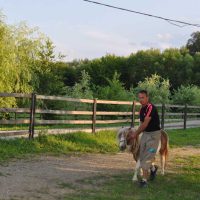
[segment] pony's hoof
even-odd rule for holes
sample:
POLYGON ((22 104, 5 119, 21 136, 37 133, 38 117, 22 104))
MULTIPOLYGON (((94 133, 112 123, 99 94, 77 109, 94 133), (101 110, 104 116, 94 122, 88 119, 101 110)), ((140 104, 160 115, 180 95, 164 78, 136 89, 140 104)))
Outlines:
POLYGON ((137 182, 139 180, 136 178, 132 178, 132 179, 133 182, 137 182))

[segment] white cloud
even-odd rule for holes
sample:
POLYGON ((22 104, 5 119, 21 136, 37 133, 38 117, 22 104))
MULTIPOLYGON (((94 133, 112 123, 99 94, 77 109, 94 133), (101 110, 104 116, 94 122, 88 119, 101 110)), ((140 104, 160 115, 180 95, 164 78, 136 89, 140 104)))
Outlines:
POLYGON ((157 38, 161 41, 165 42, 169 41, 173 39, 173 36, 169 33, 165 33, 163 34, 159 33, 158 35, 157 33, 157 38))
POLYGON ((92 38, 100 40, 106 40, 106 42, 109 38, 110 40, 110 36, 107 34, 99 31, 91 30, 89 31, 85 31, 84 34, 92 38))
POLYGON ((61 41, 56 43, 57 48, 63 53, 67 55, 65 60, 81 59, 87 58, 91 59, 103 56, 107 54, 114 54, 120 56, 127 56, 140 50, 144 50, 152 48, 157 48, 163 50, 167 48, 174 47, 176 46, 173 41, 174 39, 171 34, 167 33, 163 34, 157 34, 155 39, 155 37, 151 39, 147 37, 143 42, 141 36, 135 35, 125 36, 121 34, 114 32, 104 31, 97 28, 92 28, 88 26, 77 26, 72 28, 68 29, 70 35, 72 35, 71 39, 67 37, 65 42, 63 44, 61 41))

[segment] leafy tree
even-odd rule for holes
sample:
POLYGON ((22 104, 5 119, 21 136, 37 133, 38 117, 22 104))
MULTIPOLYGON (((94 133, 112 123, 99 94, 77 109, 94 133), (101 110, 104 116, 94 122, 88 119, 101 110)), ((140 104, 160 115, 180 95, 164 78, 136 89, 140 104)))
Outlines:
POLYGON ((50 40, 49 38, 45 38, 43 42, 39 47, 38 58, 37 62, 33 65, 32 70, 33 75, 34 73, 34 78, 32 78, 31 83, 34 89, 34 91, 40 94, 53 95, 64 95, 65 93, 65 86, 63 80, 63 76, 58 73, 57 68, 58 63, 55 62, 56 57, 54 53, 54 48, 55 48, 53 44, 50 40))
MULTIPOLYGON (((67 87, 66 91, 66 96, 70 97, 77 98, 93 99, 93 93, 91 89, 90 81, 90 77, 88 73, 87 72, 83 70, 81 73, 80 81, 76 83, 75 84, 73 87, 67 87)), ((91 111, 91 105, 88 105, 84 103, 67 103, 67 105, 69 109, 81 110, 90 109, 91 111)))
POLYGON ((196 104, 200 105, 200 88, 196 86, 192 85, 184 86, 183 85, 178 88, 178 89, 174 91, 174 95, 172 97, 173 102, 176 104, 183 104, 198 105, 196 104))
POLYGON ((119 81, 120 75, 116 72, 115 72, 112 79, 107 79, 108 85, 104 87, 97 87, 97 92, 96 94, 99 99, 116 100, 133 100, 133 94, 129 94, 131 93, 125 89, 123 83, 119 81))
POLYGON ((191 54, 192 55, 193 55, 197 52, 200 52, 200 31, 197 31, 193 33, 192 32, 191 37, 187 42, 186 46, 189 50, 191 54))
POLYGON ((150 96, 150 100, 154 103, 167 103, 171 100, 169 100, 170 96, 170 92, 169 88, 170 88, 169 80, 166 80, 161 77, 161 76, 155 74, 150 77, 146 78, 145 79, 143 82, 139 82, 137 88, 134 90, 137 92, 140 90, 144 89, 148 91, 150 96))
POLYGON ((88 73, 87 73, 84 69, 81 73, 80 81, 76 83, 75 84, 73 87, 68 87, 68 91, 67 96, 73 97, 76 98, 86 98, 90 99, 93 98, 93 93, 91 89, 89 88, 91 87, 90 84, 90 79, 91 79, 88 73))
MULTIPOLYGON (((64 84, 61 76, 57 72, 56 64, 57 60, 55 56, 53 43, 46 36, 41 33, 35 28, 29 28, 25 23, 21 23, 18 25, 13 26, 7 25, 4 21, 3 17, 0 16, 0 82, 0 92, 11 92, 26 93, 37 92, 35 93, 54 95, 64 94, 64 84)), ((1 107, 11 107, 28 103, 23 101, 17 101, 13 98, 0 98, 0 103, 1 107)))
MULTIPOLYGON (((108 85, 103 87, 99 86, 96 87, 96 97, 100 99, 111 100, 133 101, 135 98, 134 94, 130 91, 125 89, 124 85, 119 81, 120 75, 116 72, 115 72, 112 79, 107 79, 108 85)), ((130 111, 131 108, 127 106, 119 105, 105 105, 101 104, 103 105, 98 105, 98 110, 105 110, 122 111, 130 111)))

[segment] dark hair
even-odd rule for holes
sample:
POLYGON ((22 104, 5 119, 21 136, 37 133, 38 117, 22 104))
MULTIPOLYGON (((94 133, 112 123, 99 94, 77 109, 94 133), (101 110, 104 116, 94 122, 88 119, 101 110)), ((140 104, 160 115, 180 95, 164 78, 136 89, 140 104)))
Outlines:
POLYGON ((141 90, 137 93, 140 94, 146 94, 144 95, 149 96, 148 91, 146 90, 141 90))

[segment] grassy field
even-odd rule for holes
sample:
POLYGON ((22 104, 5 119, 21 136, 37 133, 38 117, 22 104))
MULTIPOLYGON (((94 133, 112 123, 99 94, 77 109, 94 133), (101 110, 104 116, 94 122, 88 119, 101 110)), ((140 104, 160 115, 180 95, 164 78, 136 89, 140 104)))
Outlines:
MULTIPOLYGON (((192 156, 184 155, 182 156, 175 156, 171 162, 170 169, 164 177, 158 176, 155 182, 151 183, 148 188, 142 189, 138 188, 137 184, 130 181, 131 173, 125 171, 121 174, 105 176, 100 176, 84 179, 78 183, 79 187, 78 188, 75 182, 74 185, 62 183, 63 188, 68 188, 72 189, 76 192, 65 197, 66 200, 122 200, 120 199, 127 200, 166 200, 170 199, 179 200, 200 200, 200 155, 196 154, 192 156)), ((83 133, 81 132, 63 135, 46 135, 43 133, 33 140, 29 141, 28 139, 0 140, 0 164, 13 158, 22 158, 32 156, 39 154, 49 154, 58 155, 76 153, 117 153, 119 150, 116 141, 116 132, 112 131, 102 131, 94 135, 87 133, 83 133)), ((200 148, 200 128, 193 128, 195 129, 181 130, 174 130, 168 131, 170 139, 170 146, 175 152, 177 147, 184 147, 189 146, 194 149, 200 148)))
POLYGON ((38 137, 31 141, 27 139, 23 138, 7 140, 4 139, 0 140, 0 162, 7 160, 11 158, 20 158, 32 155, 44 153, 57 154, 55 155, 61 154, 72 153, 76 152, 83 153, 87 152, 90 153, 103 153, 110 152, 114 153, 118 151, 118 148, 116 142, 116 133, 109 131, 103 131, 94 135, 87 133, 79 132, 70 134, 62 135, 50 135, 40 134, 38 137))
MULTIPOLYGON (((60 124, 58 125, 35 125, 35 130, 39 130, 52 129, 58 129, 75 128, 90 128, 91 130, 91 125, 89 124, 60 124)), ((29 130, 29 125, 25 124, 23 125, 0 125, 0 131, 4 131, 21 130, 29 130)), ((130 122, 126 122, 128 123, 106 124, 96 124, 96 127, 104 127, 102 128, 108 127, 112 127, 129 126, 130 124, 130 122)), ((138 124, 139 123, 134 124, 137 126, 138 124)))
MULTIPOLYGON (((77 185, 70 185, 76 192, 76 194, 68 196, 64 199, 69 200, 122 200, 168 200, 200 200, 200 155, 198 156, 191 156, 186 159, 176 158, 174 162, 178 167, 169 173, 169 172, 164 176, 158 176, 156 180, 148 185, 148 188, 139 188, 137 183, 131 183, 130 177, 133 175, 129 173, 124 173, 120 175, 107 176, 103 177, 97 177, 90 179, 86 179, 81 183, 85 186, 92 188, 87 190, 79 188, 77 191, 77 185), (92 187, 94 185, 97 187, 92 187)), ((65 187, 69 187, 67 184, 65 187)))
POLYGON ((190 128, 192 129, 182 130, 173 130, 167 131, 169 134, 170 141, 170 145, 171 147, 175 147, 192 146, 199 146, 200 148, 200 128, 190 128))
MULTIPOLYGON (((63 154, 77 152, 83 153, 87 152, 92 153, 114 153, 118 152, 118 148, 116 140, 116 131, 102 131, 93 135, 89 133, 78 132, 70 134, 62 135, 48 135, 42 134, 38 137, 31 141, 23 138, 19 139, 9 140, 0 140, 0 161, 7 160, 11 158, 20 158, 26 156, 43 153, 59 154, 63 154)), ((176 130, 168 131, 170 139, 170 147, 179 147, 188 145, 197 146, 197 148, 200 143, 200 128, 193 128, 195 129, 181 130, 176 130)))

